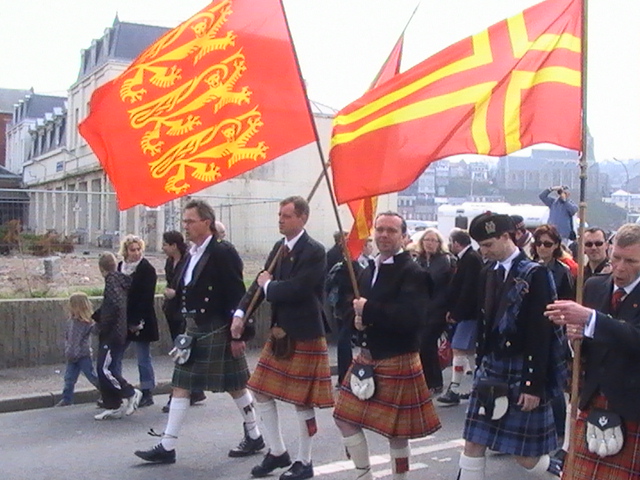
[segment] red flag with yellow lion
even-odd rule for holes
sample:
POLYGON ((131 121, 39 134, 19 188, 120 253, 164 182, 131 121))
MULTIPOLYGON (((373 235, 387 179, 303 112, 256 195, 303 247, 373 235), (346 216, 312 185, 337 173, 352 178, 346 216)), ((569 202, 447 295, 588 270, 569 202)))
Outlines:
POLYGON ((217 0, 152 44, 120 76, 97 89, 91 98, 89 115, 78 128, 94 151, 115 187, 120 210, 139 204, 155 206, 234 177, 315 140, 315 135, 282 6, 279 0, 217 0))

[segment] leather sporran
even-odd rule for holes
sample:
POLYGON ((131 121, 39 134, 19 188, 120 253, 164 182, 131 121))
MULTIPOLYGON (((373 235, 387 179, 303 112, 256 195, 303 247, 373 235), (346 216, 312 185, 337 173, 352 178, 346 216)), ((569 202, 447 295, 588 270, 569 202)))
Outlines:
POLYGON ((185 334, 180 334, 175 338, 174 343, 174 347, 169 353, 175 363, 179 365, 183 365, 187 363, 191 360, 191 354, 192 350, 195 345, 195 338, 189 335, 185 334))
POLYGON ((497 420, 503 417, 507 412, 509 405, 508 395, 509 389, 508 383, 491 378, 481 377, 478 381, 476 388, 477 397, 480 404, 479 410, 479 414, 484 416, 491 420, 497 420))
POLYGON ((352 393, 359 399, 364 401, 369 399, 375 394, 375 379, 373 365, 368 365, 354 362, 351 369, 350 384, 352 393))
POLYGON ((622 429, 622 418, 617 414, 610 411, 599 409, 593 409, 587 417, 586 440, 587 446, 589 451, 601 457, 613 456, 620 452, 624 445, 624 435, 622 429))
POLYGON ((295 342, 281 327, 275 326, 271 328, 271 343, 272 353, 275 358, 282 360, 290 359, 293 355, 295 350, 295 342))

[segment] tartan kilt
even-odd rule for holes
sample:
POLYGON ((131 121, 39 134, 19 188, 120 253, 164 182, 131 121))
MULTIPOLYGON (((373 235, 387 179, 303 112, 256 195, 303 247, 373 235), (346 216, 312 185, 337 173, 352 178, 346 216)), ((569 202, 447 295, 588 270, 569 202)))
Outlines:
POLYGON ((378 433, 388 438, 418 438, 426 436, 441 428, 424 376, 419 354, 414 352, 378 361, 367 361, 360 355, 353 361, 374 365, 375 393, 369 400, 360 400, 351 392, 350 379, 353 362, 341 385, 333 415, 337 419, 378 433))
POLYGON ((272 338, 270 337, 263 348, 258 363, 247 384, 248 388, 254 391, 285 402, 300 406, 322 408, 332 407, 334 403, 332 394, 330 370, 326 338, 320 337, 310 340, 296 340, 294 353, 292 357, 284 360, 275 358, 272 353, 272 338))
POLYGON ((550 452, 558 447, 557 437, 551 403, 551 396, 543 395, 537 408, 529 412, 523 412, 517 404, 520 393, 520 382, 523 363, 523 356, 517 356, 501 360, 485 357, 480 367, 476 372, 475 385, 480 377, 488 377, 508 382, 509 386, 509 391, 508 395, 509 405, 507 412, 502 418, 495 420, 488 419, 479 414, 480 405, 475 388, 471 391, 470 402, 468 406, 463 434, 465 440, 485 446, 494 451, 527 457, 537 457, 550 452))
POLYGON ((457 322, 451 342, 451 348, 458 350, 475 350, 477 335, 477 333, 479 322, 475 320, 466 320, 457 322))
POLYGON ((245 388, 249 375, 249 369, 244 355, 239 358, 234 358, 231 353, 228 332, 228 325, 213 331, 195 328, 189 328, 186 333, 195 338, 195 346, 192 350, 190 360, 186 365, 175 365, 172 380, 172 386, 192 391, 228 392, 245 388))
MULTIPOLYGON (((616 455, 602 458, 588 451, 585 440, 586 428, 586 418, 591 410, 579 411, 575 433, 573 446, 575 450, 574 463, 570 475, 562 475, 564 480, 597 480, 604 479, 627 480, 636 480, 640 478, 640 422, 632 422, 623 420, 624 444, 623 449, 616 455)), ((608 409, 608 403, 605 397, 601 394, 593 398, 590 406, 593 408, 608 409)), ((567 474, 569 469, 565 467, 567 474)))

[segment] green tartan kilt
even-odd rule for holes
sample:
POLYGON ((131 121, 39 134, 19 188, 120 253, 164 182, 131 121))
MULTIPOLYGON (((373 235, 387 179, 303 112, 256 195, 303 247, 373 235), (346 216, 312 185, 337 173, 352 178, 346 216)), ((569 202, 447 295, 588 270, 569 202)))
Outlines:
POLYGON ((246 359, 244 355, 239 358, 234 358, 231 353, 228 330, 228 325, 213 331, 202 331, 198 329, 188 329, 186 333, 195 338, 195 346, 192 351, 189 363, 182 365, 175 365, 172 381, 173 387, 194 391, 228 392, 245 388, 250 375, 246 359))

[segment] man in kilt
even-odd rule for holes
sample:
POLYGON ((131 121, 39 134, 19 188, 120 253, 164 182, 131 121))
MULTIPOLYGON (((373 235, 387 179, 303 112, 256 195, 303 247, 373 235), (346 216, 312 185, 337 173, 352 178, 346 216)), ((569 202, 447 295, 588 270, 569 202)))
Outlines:
POLYGON ((528 259, 525 254, 516 247, 513 234, 515 226, 510 216, 487 212, 474 218, 470 225, 469 234, 479 243, 481 254, 490 261, 483 269, 480 276, 479 304, 481 308, 477 352, 477 368, 463 433, 465 444, 460 460, 459 480, 485 480, 485 449, 513 455, 518 463, 534 476, 540 478, 552 478, 550 452, 558 447, 551 403, 552 399, 562 394, 562 387, 566 377, 566 367, 563 355, 563 334, 561 328, 553 325, 544 315, 546 306, 554 300, 554 287, 551 276, 545 267, 528 259))
POLYGON ((395 212, 386 212, 378 215, 375 221, 375 241, 380 253, 372 263, 360 274, 359 283, 361 297, 354 300, 350 318, 358 332, 359 354, 353 362, 340 388, 334 412, 335 421, 342 434, 346 449, 355 466, 358 480, 373 480, 367 442, 363 429, 371 430, 388 438, 394 479, 405 479, 409 468, 409 439, 423 437, 432 433, 440 428, 440 422, 436 414, 424 376, 419 354, 420 331, 424 324, 428 294, 428 284, 423 270, 412 260, 409 252, 403 250, 403 236, 407 229, 405 220, 395 212), (373 381, 373 395, 363 395, 356 380, 352 389, 351 377, 365 371, 367 366, 373 370, 373 381))
POLYGON ((242 262, 232 243, 217 239, 214 210, 205 201, 190 201, 183 211, 183 222, 188 238, 193 244, 190 251, 190 258, 177 273, 177 292, 187 324, 186 334, 196 340, 187 363, 175 366, 172 382, 173 389, 167 422, 161 442, 149 450, 134 452, 137 456, 147 461, 157 463, 175 463, 175 446, 190 403, 191 392, 196 391, 228 392, 236 403, 244 422, 244 437, 238 446, 229 451, 230 457, 243 457, 259 452, 265 445, 258 427, 252 395, 246 388, 249 372, 244 352, 244 342, 231 342, 230 325, 235 306, 245 292, 242 273, 242 262))
POLYGON ((265 477, 277 468, 292 466, 280 476, 280 480, 298 480, 313 477, 311 457, 312 438, 317 430, 314 407, 325 408, 333 406, 330 373, 324 326, 323 302, 326 259, 324 247, 308 235, 304 228, 309 216, 309 205, 303 197, 295 196, 281 200, 279 211, 279 229, 284 238, 276 243, 268 257, 264 270, 257 277, 240 303, 231 328, 232 339, 239 339, 243 333, 247 311, 255 294, 259 301, 266 300, 271 306, 271 335, 261 353, 258 364, 248 383, 248 387, 254 392, 266 442, 270 450, 259 465, 255 466, 251 472, 254 477, 265 477), (299 424, 299 440, 297 456, 292 464, 282 437, 275 399, 295 405, 299 424), (272 272, 267 271, 275 260, 275 267, 272 272))
MULTIPOLYGON (((640 478, 640 321, 640 224, 625 224, 618 230, 614 239, 611 260, 612 273, 608 275, 597 275, 589 278, 584 287, 584 307, 572 301, 558 301, 548 307, 547 316, 559 325, 566 325, 569 339, 583 339, 582 348, 584 375, 579 404, 579 413, 571 446, 575 454, 575 461, 571 469, 562 477, 571 480, 596 480, 605 479, 628 480, 640 478), (597 409, 612 412, 621 417, 623 445, 619 452, 608 451, 597 454, 589 450, 586 436, 587 418, 597 409)), ((604 416, 601 410, 596 418, 604 416)))
POLYGON ((481 256, 471 245, 471 238, 468 232, 455 227, 450 234, 450 250, 457 258, 456 270, 453 276, 449 290, 448 304, 450 309, 447 315, 447 322, 455 324, 455 330, 451 343, 453 354, 451 382, 446 393, 438 398, 438 402, 449 405, 458 405, 461 398, 468 398, 469 394, 461 394, 459 390, 465 370, 475 364, 475 350, 478 324, 477 317, 478 312, 477 301, 477 283, 483 264, 481 256))

